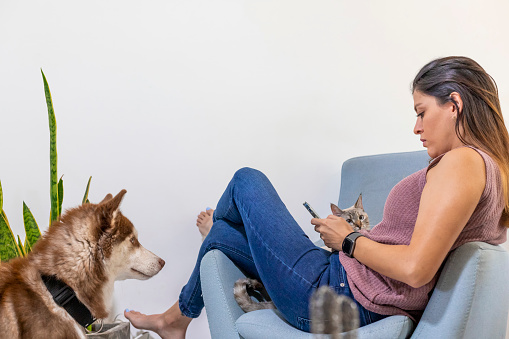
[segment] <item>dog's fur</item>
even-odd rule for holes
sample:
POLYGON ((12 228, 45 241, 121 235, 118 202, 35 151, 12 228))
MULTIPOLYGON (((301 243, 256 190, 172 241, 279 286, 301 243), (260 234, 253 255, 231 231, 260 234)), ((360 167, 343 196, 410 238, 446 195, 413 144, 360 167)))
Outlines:
POLYGON ((85 204, 66 212, 59 221, 55 222, 34 246, 32 251, 26 258, 19 258, 0 264, 0 336, 7 338, 85 338, 84 332, 80 325, 61 307, 57 305, 41 279, 41 275, 53 275, 71 287, 79 299, 97 319, 107 319, 111 308, 114 281, 131 278, 140 279, 147 279, 158 273, 164 265, 164 261, 141 246, 137 238, 137 232, 133 225, 118 209, 126 190, 122 190, 115 198, 110 194, 98 204, 85 204))

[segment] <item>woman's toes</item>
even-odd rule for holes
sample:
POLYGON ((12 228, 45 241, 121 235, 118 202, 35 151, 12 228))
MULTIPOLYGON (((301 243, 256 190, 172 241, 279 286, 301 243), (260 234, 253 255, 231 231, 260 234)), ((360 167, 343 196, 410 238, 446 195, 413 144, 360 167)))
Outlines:
POLYGON ((209 232, 213 224, 213 214, 214 210, 209 208, 205 211, 203 211, 198 215, 196 225, 199 229, 200 232, 202 236, 202 240, 204 239, 209 232))

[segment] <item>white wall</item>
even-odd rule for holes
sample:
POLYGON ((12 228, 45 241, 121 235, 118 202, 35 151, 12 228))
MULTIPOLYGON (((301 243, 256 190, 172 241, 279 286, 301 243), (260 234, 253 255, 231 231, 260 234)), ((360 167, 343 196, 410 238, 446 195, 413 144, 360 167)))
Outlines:
MULTIPOLYGON (((433 58, 450 55, 465 55, 474 58, 497 80, 506 117, 509 109, 509 47, 507 43, 509 3, 505 1, 389 1, 215 0, 92 1, 80 2, 58 0, 36 1, 3 0, 0 4, 0 178, 4 193, 4 208, 16 233, 22 234, 22 200, 28 204, 42 228, 46 228, 49 215, 49 170, 48 125, 40 67, 44 70, 52 91, 58 126, 59 175, 65 174, 65 208, 81 202, 88 176, 93 175, 90 198, 96 202, 106 194, 128 189, 122 209, 138 228, 141 242, 168 262, 160 274, 147 282, 127 281, 116 284, 116 308, 118 312, 126 307, 149 313, 162 311, 175 301, 192 268, 201 239, 194 225, 196 214, 207 206, 213 207, 235 170, 246 165, 263 170, 271 179, 292 213, 313 239, 317 239, 302 203, 305 199, 326 216, 329 202, 337 200, 341 162, 352 156, 422 149, 418 138, 411 133, 415 117, 409 86, 418 69, 433 58)), ((206 319, 203 314, 189 329, 189 338, 209 338, 206 319)))

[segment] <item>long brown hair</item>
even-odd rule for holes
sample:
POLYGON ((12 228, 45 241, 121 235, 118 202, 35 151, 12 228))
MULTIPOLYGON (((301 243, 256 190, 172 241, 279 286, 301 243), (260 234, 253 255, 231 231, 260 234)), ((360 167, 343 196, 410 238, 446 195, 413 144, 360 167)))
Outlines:
POLYGON ((486 152, 496 161, 500 169, 505 201, 505 206, 501 220, 508 228, 509 214, 509 135, 505 125, 501 110, 498 94, 498 88, 493 78, 475 61, 466 57, 451 56, 434 60, 425 65, 419 72, 412 83, 412 93, 418 91, 436 98, 438 103, 442 105, 448 102, 454 103, 458 112, 455 129, 458 137, 465 145, 470 145, 486 152), (449 95, 454 92, 458 92, 463 102, 462 110, 460 112, 458 103, 449 95))

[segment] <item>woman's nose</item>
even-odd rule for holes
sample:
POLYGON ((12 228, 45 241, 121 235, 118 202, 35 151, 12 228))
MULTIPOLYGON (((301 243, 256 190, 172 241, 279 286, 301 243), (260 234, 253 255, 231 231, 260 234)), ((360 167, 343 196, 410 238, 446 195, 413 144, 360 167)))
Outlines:
POLYGON ((418 117, 414 127, 414 131, 412 132, 417 135, 422 133, 422 120, 419 118, 418 117))

